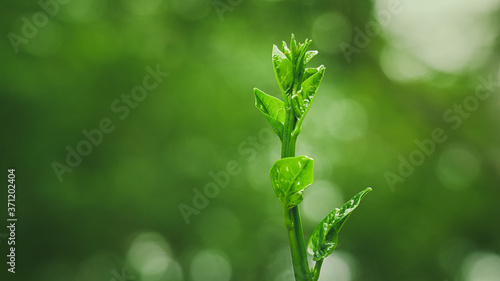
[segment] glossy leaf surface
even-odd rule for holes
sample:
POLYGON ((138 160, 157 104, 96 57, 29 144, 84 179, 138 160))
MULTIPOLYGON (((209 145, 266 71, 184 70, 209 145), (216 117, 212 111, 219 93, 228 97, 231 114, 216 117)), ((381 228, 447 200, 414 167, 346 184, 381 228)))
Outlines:
POLYGON ((303 200, 302 191, 313 182, 313 176, 314 160, 306 156, 299 156, 297 157, 290 157, 281 159, 275 162, 270 171, 271 180, 275 194, 288 209, 295 207, 303 200))
POLYGON ((285 110, 284 103, 280 100, 272 96, 271 96, 256 88, 254 88, 255 100, 255 106, 259 109, 271 126, 273 130, 281 139, 283 134, 285 117, 285 110))
POLYGON ((281 52, 276 45, 273 45, 272 60, 275 73, 279 86, 283 94, 287 92, 292 85, 293 81, 293 66, 291 62, 286 55, 281 52))
POLYGON ((372 190, 371 188, 367 188, 354 196, 352 199, 347 202, 339 209, 337 208, 327 215, 317 226, 314 230, 308 242, 308 250, 311 255, 313 255, 313 259, 316 261, 323 259, 330 255, 334 250, 338 243, 338 234, 343 225, 353 211, 358 207, 361 200, 366 194, 372 190))
POLYGON ((318 51, 314 50, 310 50, 312 51, 308 51, 305 53, 304 60, 304 65, 308 64, 312 58, 318 54, 318 51))
POLYGON ((325 70, 325 66, 321 66, 316 69, 307 68, 303 76, 307 78, 302 84, 300 89, 292 98, 293 105, 297 118, 304 118, 311 106, 313 101, 316 96, 318 89, 324 76, 325 70), (297 107, 299 111, 295 110, 297 107))

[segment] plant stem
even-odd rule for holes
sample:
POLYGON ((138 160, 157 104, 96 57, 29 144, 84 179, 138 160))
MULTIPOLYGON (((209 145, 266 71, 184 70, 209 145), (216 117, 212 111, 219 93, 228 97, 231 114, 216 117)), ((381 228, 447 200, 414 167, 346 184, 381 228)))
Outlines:
POLYGON ((284 127, 283 138, 282 143, 281 158, 291 157, 295 157, 295 147, 297 136, 291 135, 294 128, 296 120, 291 107, 290 102, 286 102, 286 114, 284 127))
POLYGON ((320 272, 324 259, 321 259, 315 263, 315 265, 314 269, 312 273, 312 279, 313 281, 317 281, 319 278, 320 272))
POLYGON ((295 208, 290 209, 288 214, 289 218, 292 223, 292 229, 288 229, 288 233, 289 237, 293 263, 295 279, 298 281, 310 281, 311 279, 307 257, 306 249, 305 244, 299 211, 298 207, 293 207, 295 208))
MULTIPOLYGON (((284 222, 287 229, 290 243, 294 273, 296 281, 311 281, 306 249, 303 232, 299 210, 297 206, 290 209, 286 206, 284 206, 284 222)), ((292 134, 296 121, 290 101, 286 102, 286 115, 283 135, 281 157, 283 158, 295 156, 295 147, 297 135, 292 134)))

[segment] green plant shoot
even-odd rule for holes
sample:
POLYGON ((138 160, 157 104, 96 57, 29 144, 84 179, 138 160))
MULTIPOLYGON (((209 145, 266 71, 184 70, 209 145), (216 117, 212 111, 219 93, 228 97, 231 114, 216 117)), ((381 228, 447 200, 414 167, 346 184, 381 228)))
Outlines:
POLYGON ((299 211, 299 205, 304 199, 304 189, 313 183, 314 173, 314 160, 307 156, 295 156, 295 147, 297 138, 301 131, 301 127, 304 119, 311 107, 325 73, 325 67, 322 65, 316 68, 305 67, 318 52, 308 50, 311 40, 306 39, 304 43, 297 43, 292 33, 290 47, 283 41, 282 50, 273 44, 272 61, 277 81, 283 97, 283 101, 275 97, 271 96, 256 88, 254 90, 256 106, 261 112, 281 141, 281 159, 277 160, 270 170, 271 183, 275 194, 282 203, 284 224, 288 232, 292 257, 295 281, 318 281, 323 260, 332 254, 338 243, 338 234, 345 222, 353 211, 358 207, 362 198, 373 189, 367 187, 343 205, 340 209, 336 208, 319 223, 311 235, 306 247, 299 211), (307 256, 307 252, 312 255, 315 264, 314 268, 309 268, 307 256))

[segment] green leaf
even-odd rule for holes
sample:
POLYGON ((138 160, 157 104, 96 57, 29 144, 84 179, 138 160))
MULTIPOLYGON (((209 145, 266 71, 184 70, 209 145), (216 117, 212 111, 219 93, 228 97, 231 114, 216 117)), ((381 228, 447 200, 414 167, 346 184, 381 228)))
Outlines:
POLYGON ((281 159, 275 162, 270 171, 271 180, 275 194, 288 209, 295 207, 303 200, 302 191, 308 186, 312 184, 313 180, 313 176, 314 160, 306 156, 299 156, 297 157, 290 157, 281 159))
MULTIPOLYGON (((295 112, 295 115, 302 121, 309 110, 316 95, 319 87, 324 76, 325 68, 323 65, 315 69, 307 68, 304 75, 308 78, 301 84, 301 89, 297 93, 298 99, 292 99, 292 103, 293 108, 300 108, 300 112, 295 112)), ((299 126, 302 122, 298 122, 299 126)))
POLYGON ((305 80, 301 85, 301 89, 300 89, 299 93, 302 97, 304 101, 304 103, 309 103, 309 105, 311 104, 315 97, 318 89, 324 76, 325 68, 322 64, 321 66, 317 68, 317 72, 312 75, 305 80))
POLYGON ((319 71, 319 67, 317 68, 306 68, 304 73, 303 78, 304 82, 306 80, 310 77, 315 74, 319 71))
POLYGON ((322 260, 331 254, 338 244, 338 234, 343 225, 353 211, 358 207, 361 200, 366 194, 372 190, 371 188, 367 188, 354 196, 352 199, 347 202, 339 209, 337 208, 327 215, 317 226, 314 230, 308 242, 308 251, 313 257, 314 261, 322 260))
MULTIPOLYGON (((307 39, 306 39, 304 43, 303 44, 299 44, 299 52, 297 60, 295 63, 296 65, 296 74, 300 76, 303 72, 306 65, 308 61, 307 58, 308 52, 310 56, 312 53, 309 53, 307 50, 312 41, 307 39)), ((318 52, 316 51, 310 51, 313 52, 318 52)), ((309 60, 312 58, 311 56, 309 60)))
POLYGON ((290 62, 292 61, 291 52, 287 45, 285 41, 282 41, 282 44, 283 52, 287 58, 288 58, 290 62))
POLYGON ((286 55, 281 52, 276 45, 273 45, 272 59, 276 77, 278 83, 283 95, 287 92, 292 85, 293 81, 293 66, 291 62, 286 55))
MULTIPOLYGON (((296 61, 300 54, 300 44, 298 45, 295 38, 294 34, 292 34, 291 37, 290 47, 292 59, 296 61)), ((295 63, 294 61, 293 63, 295 63)))
POLYGON ((272 96, 271 96, 256 88, 254 88, 255 100, 255 106, 259 109, 271 126, 273 130, 279 137, 281 139, 283 134, 285 117, 285 110, 284 103, 280 100, 272 96))
POLYGON ((318 51, 314 50, 310 50, 312 51, 307 51, 305 54, 304 61, 304 65, 308 64, 313 57, 318 54, 318 51))

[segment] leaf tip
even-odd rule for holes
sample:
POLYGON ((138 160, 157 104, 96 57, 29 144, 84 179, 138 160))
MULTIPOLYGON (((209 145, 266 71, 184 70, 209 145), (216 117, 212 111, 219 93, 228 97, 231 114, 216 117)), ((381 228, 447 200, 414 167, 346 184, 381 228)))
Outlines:
POLYGON ((259 94, 260 90, 257 88, 253 88, 254 95, 256 99, 257 99, 260 93, 259 94))

